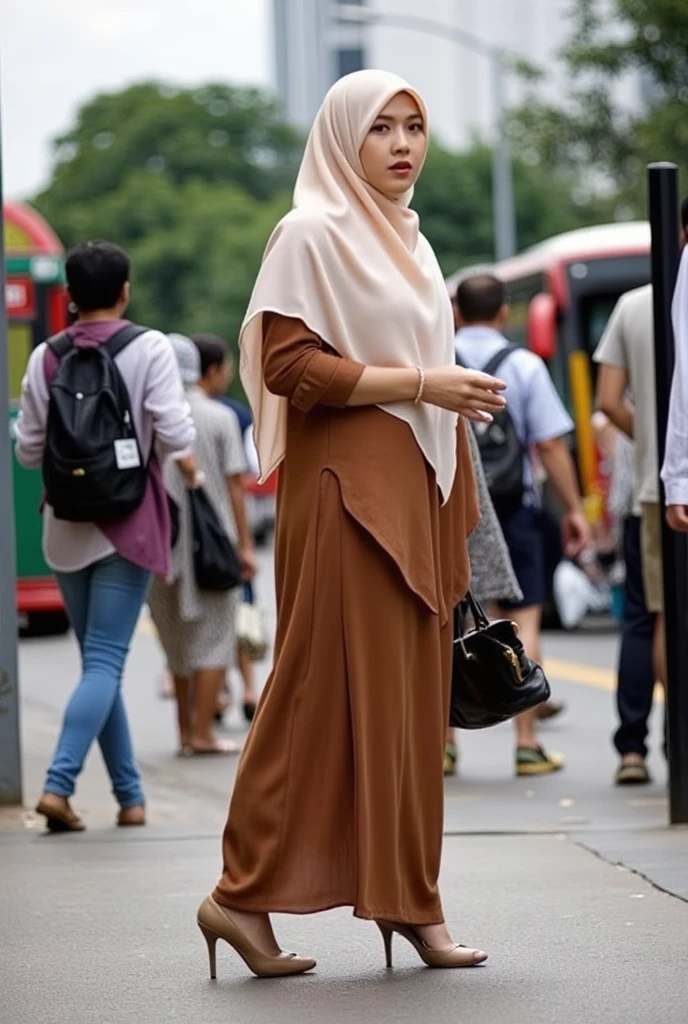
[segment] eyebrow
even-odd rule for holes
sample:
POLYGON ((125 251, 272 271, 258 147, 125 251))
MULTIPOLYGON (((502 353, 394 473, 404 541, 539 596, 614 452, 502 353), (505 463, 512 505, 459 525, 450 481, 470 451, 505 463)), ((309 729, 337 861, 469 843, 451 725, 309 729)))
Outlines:
MULTIPOLYGON (((397 119, 392 116, 381 114, 376 117, 376 121, 381 121, 392 122, 397 119)), ((417 119, 422 121, 423 119, 422 115, 417 112, 412 115, 405 116, 406 121, 417 119)))

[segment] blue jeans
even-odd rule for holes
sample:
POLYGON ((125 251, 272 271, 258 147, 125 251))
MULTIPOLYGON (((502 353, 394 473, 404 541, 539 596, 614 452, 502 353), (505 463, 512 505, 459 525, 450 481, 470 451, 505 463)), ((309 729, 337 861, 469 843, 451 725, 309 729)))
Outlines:
POLYGON ((113 787, 115 797, 122 809, 144 803, 141 778, 134 759, 128 722, 121 691, 121 680, 128 650, 150 582, 151 573, 116 555, 112 555, 79 571, 55 574, 80 646, 82 665, 81 678, 66 708, 59 742, 47 775, 45 791, 66 797, 71 796, 91 745, 97 737, 113 787))

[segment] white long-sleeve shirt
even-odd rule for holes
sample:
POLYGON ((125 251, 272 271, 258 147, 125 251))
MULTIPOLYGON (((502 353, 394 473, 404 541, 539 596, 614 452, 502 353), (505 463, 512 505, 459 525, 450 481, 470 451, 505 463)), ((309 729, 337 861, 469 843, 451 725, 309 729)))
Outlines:
POLYGON ((661 475, 665 488, 667 505, 688 505, 688 247, 685 247, 681 260, 672 304, 672 317, 675 345, 675 365, 671 389, 665 455, 661 475))
MULTIPOLYGON (((191 451, 195 436, 195 428, 188 403, 185 398, 176 360, 169 339, 159 331, 150 330, 132 343, 116 356, 116 362, 128 389, 133 420, 142 454, 146 461, 153 445, 161 462, 171 455, 178 457, 191 451)), ((48 565, 55 571, 74 572, 110 555, 117 549, 112 541, 93 523, 72 522, 56 519, 50 505, 46 503, 43 515, 43 550, 48 565)), ((44 342, 34 350, 30 358, 22 385, 20 412, 15 427, 17 461, 26 468, 40 468, 45 447, 49 397, 44 365, 46 346, 44 342)), ((114 322, 83 322, 70 329, 76 337, 88 335, 105 327, 105 336, 118 325, 114 322)), ((157 524, 151 520, 150 529, 157 529, 157 524)))

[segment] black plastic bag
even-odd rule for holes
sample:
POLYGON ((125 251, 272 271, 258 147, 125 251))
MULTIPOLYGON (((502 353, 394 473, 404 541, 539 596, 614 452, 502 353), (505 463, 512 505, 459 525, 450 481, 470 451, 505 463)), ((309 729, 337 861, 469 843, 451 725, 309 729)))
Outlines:
POLYGON ((487 728, 503 722, 550 699, 550 687, 541 666, 527 657, 515 625, 509 620, 499 620, 491 623, 480 605, 469 592, 455 612, 455 625, 450 713, 450 726, 466 729, 487 728), (465 632, 465 621, 469 612, 473 619, 475 628, 465 632))
POLYGON ((209 591, 225 591, 242 585, 242 575, 240 563, 235 549, 222 525, 216 512, 204 488, 198 487, 188 491, 192 521, 192 536, 194 571, 197 584, 200 590, 209 591))

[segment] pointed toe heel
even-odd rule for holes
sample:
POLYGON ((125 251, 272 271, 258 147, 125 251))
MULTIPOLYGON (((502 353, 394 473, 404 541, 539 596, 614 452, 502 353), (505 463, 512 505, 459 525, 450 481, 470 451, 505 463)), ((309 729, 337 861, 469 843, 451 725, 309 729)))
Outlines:
POLYGON ((316 965, 316 960, 282 952, 276 956, 267 955, 254 946, 243 932, 215 901, 211 895, 202 902, 197 914, 197 924, 207 943, 209 957, 210 979, 215 981, 217 974, 216 946, 219 938, 231 946, 255 975, 261 978, 272 978, 303 974, 314 969, 316 965))
POLYGON ((382 935, 385 951, 387 968, 392 968, 392 940, 395 932, 404 938, 413 946, 423 963, 430 968, 464 968, 477 966, 487 960, 487 954, 480 950, 470 949, 461 944, 456 944, 445 949, 434 949, 426 945, 412 926, 389 921, 377 920, 376 923, 382 935))

